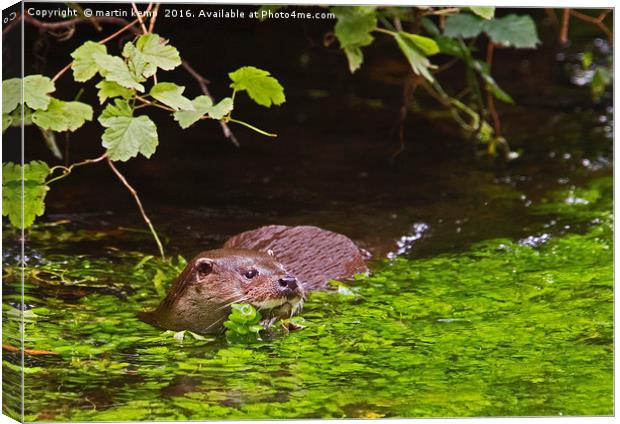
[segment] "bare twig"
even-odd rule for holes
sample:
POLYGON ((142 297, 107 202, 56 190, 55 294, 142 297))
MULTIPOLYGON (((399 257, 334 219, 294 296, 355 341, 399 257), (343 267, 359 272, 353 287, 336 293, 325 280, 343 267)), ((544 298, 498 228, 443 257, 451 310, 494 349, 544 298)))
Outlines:
POLYGON ((614 38, 612 33, 603 22, 609 11, 602 12, 599 16, 595 18, 579 12, 573 9, 569 9, 570 15, 586 22, 591 23, 600 29, 607 36, 610 41, 614 38))
POLYGON ((553 8, 545 8, 545 11, 549 19, 551 24, 555 29, 559 29, 559 22, 556 14, 553 8))
POLYGON ((4 28, 3 27, 2 34, 3 36, 9 32, 17 25, 21 22, 21 17, 17 11, 14 19, 4 28))
POLYGON ((109 36, 99 41, 100 44, 104 44, 113 39, 127 30, 130 30, 136 34, 140 32, 135 28, 133 28, 135 24, 136 24, 140 21, 137 19, 134 20, 128 23, 124 22, 127 23, 120 29, 109 36))
POLYGON ((50 169, 50 175, 57 170, 62 170, 64 173, 45 182, 48 184, 61 179, 65 177, 71 173, 74 168, 85 165, 89 164, 93 164, 99 162, 103 160, 107 157, 107 154, 103 154, 103 155, 97 158, 93 159, 87 159, 83 161, 75 163, 69 166, 55 166, 50 169))
MULTIPOLYGON (((207 84, 210 82, 201 75, 186 61, 182 61, 182 65, 185 70, 197 81, 200 87, 204 94, 208 96, 213 100, 213 96, 211 95, 207 86, 207 84)), ((229 139, 236 147, 241 147, 238 141, 228 126, 226 122, 220 120, 220 125, 223 131, 225 137, 229 139)))
POLYGON ((55 22, 43 22, 25 13, 24 18, 25 22, 39 28, 50 30, 62 29, 74 26, 80 24, 91 24, 92 19, 96 19, 99 23, 106 23, 118 25, 123 25, 127 22, 125 19, 117 17, 98 17, 94 18, 82 17, 73 18, 73 19, 55 22))
POLYGON ((391 156, 392 163, 405 149, 405 140, 404 127, 410 103, 412 102, 414 93, 421 81, 421 77, 412 73, 411 73, 405 82, 403 89, 403 97, 399 117, 399 144, 397 148, 391 156))
POLYGON ((116 167, 110 159, 106 157, 109 166, 119 179, 132 195, 139 209, 143 219, 149 228, 151 233, 155 240, 161 256, 163 258, 165 257, 164 252, 163 246, 153 225, 150 219, 146 214, 139 197, 135 189, 131 186, 123 175, 116 167))
POLYGON ((562 18, 562 25, 561 27, 559 40, 562 45, 566 44, 568 41, 568 28, 569 24, 570 10, 569 8, 565 8, 563 11, 562 18))
POLYGON ((158 15, 160 4, 158 3, 156 3, 154 8, 153 10, 153 14, 150 20, 148 31, 150 33, 152 33, 154 29, 155 23, 158 15))
MULTIPOLYGON (((494 97, 490 90, 489 90, 487 86, 486 91, 487 108, 491 115, 493 122, 494 126, 495 136, 498 137, 501 135, 501 122, 495 106, 495 102, 494 97)), ((490 72, 493 60, 494 44, 490 41, 488 42, 487 51, 486 62, 489 67, 489 72, 490 72)))
MULTIPOLYGON (((140 25, 144 34, 146 34, 148 31, 145 25, 140 12, 137 7, 135 3, 136 2, 132 2, 132 7, 140 23, 140 25)), ((149 10, 151 6, 152 5, 149 5, 149 10)))

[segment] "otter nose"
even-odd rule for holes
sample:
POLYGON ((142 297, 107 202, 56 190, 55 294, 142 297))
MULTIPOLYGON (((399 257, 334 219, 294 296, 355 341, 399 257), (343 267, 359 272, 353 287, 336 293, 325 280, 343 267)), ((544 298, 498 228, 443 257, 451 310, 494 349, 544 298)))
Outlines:
POLYGON ((296 278, 293 276, 287 275, 280 279, 279 280, 279 284, 282 289, 287 289, 294 290, 298 287, 298 283, 296 278))

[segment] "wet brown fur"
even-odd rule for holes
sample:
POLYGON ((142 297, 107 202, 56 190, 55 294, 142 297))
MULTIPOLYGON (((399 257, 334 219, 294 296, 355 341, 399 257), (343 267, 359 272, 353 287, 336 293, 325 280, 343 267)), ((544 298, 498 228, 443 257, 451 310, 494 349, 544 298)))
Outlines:
POLYGON ((142 318, 153 325, 172 330, 189 330, 199 333, 212 333, 224 331, 223 323, 229 314, 231 303, 249 303, 264 310, 263 315, 268 317, 290 315, 296 311, 297 306, 294 301, 288 302, 278 290, 278 280, 289 273, 297 278, 300 283, 295 295, 302 299, 307 291, 327 288, 329 281, 348 279, 359 273, 368 274, 364 253, 346 236, 311 226, 292 226, 270 225, 242 233, 229 239, 221 249, 202 252, 191 260, 173 284, 168 294, 155 311, 143 314, 142 318), (210 274, 200 275, 201 260, 210 259, 213 265, 210 274), (259 269, 259 275, 250 281, 244 279, 242 272, 253 267, 259 269), (269 301, 283 304, 270 307, 269 301))

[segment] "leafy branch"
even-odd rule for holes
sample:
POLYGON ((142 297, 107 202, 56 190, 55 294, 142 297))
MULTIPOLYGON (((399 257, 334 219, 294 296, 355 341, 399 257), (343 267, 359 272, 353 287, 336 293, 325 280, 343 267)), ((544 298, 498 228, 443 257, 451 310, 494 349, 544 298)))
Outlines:
POLYGON ((370 6, 340 6, 330 8, 337 18, 334 33, 347 59, 350 71, 355 72, 364 63, 363 49, 374 42, 374 33, 391 36, 411 67, 412 75, 406 80, 403 90, 403 105, 400 116, 400 145, 396 153, 404 151, 404 122, 409 104, 413 103, 415 91, 420 85, 445 107, 450 108, 455 120, 467 134, 485 144, 489 153, 494 155, 498 147, 508 146, 501 134, 501 125, 495 105, 495 99, 507 103, 515 102, 495 81, 490 73, 494 49, 499 47, 512 48, 535 48, 539 42, 534 22, 529 16, 513 14, 498 18, 493 7, 450 7, 446 8, 422 7, 408 9, 370 6), (460 61, 464 62, 469 95, 469 106, 447 93, 435 76, 460 61), (486 62, 475 58, 472 46, 482 34, 488 38, 486 62), (440 67, 431 62, 431 57, 437 55, 452 57, 440 67), (487 123, 488 114, 493 122, 493 127, 487 123), (410 26, 409 32, 402 29, 405 24, 410 26), (461 119, 460 114, 465 114, 467 120, 461 119), (465 44, 463 40, 471 40, 471 44, 465 44), (431 18, 438 20, 439 26, 431 18))
MULTIPOLYGON (((69 175, 75 167, 97 163, 104 160, 134 198, 141 215, 152 234, 161 255, 164 255, 163 246, 135 190, 115 165, 115 161, 123 162, 140 155, 150 158, 156 151, 159 141, 156 123, 141 110, 152 108, 165 109, 183 130, 202 120, 214 120, 219 122, 227 136, 236 142, 226 123, 236 123, 271 138, 277 136, 232 116, 235 94, 245 92, 259 105, 266 107, 282 104, 285 100, 284 91, 279 82, 266 71, 247 65, 230 73, 232 95, 215 103, 208 91, 205 79, 186 63, 182 66, 196 78, 204 94, 191 99, 184 96, 185 87, 166 81, 158 81, 158 72, 172 70, 183 64, 178 50, 153 31, 156 15, 151 16, 150 23, 143 19, 136 5, 131 4, 138 18, 98 42, 87 41, 71 53, 72 61, 51 78, 41 75, 32 75, 3 81, 3 131, 12 126, 33 124, 46 132, 75 131, 93 118, 93 106, 77 101, 65 101, 52 97, 56 81, 71 69, 75 82, 85 83, 95 78, 100 79, 96 85, 99 101, 103 108, 96 119, 103 128, 101 142, 106 151, 102 156, 65 166, 48 167, 44 162, 35 161, 23 166, 10 163, 4 164, 9 176, 2 184, 10 189, 4 192, 16 195, 4 197, 10 206, 2 211, 16 227, 25 228, 31 226, 35 218, 43 214, 45 206, 44 200, 50 184, 69 175), (124 44, 120 55, 111 54, 105 44, 126 31, 132 31, 137 37, 124 44), (23 193, 17 193, 16 183, 24 173, 23 180, 32 182, 25 185, 23 193), (24 208, 27 219, 21 220, 21 196, 25 198, 24 208), (56 171, 61 171, 60 175, 52 176, 56 171)), ((150 2, 147 12, 154 6, 150 2)))

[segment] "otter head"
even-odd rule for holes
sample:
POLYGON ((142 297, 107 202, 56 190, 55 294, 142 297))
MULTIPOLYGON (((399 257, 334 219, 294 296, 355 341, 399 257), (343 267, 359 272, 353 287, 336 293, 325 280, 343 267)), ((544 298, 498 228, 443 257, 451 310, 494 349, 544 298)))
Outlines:
POLYGON ((304 297, 303 288, 296 278, 285 270, 284 266, 277 261, 272 252, 263 252, 241 249, 220 249, 199 253, 187 266, 174 283, 169 293, 154 313, 150 321, 164 328, 176 330, 189 330, 199 333, 215 333, 223 331, 223 324, 230 312, 230 305, 234 303, 248 303, 260 310, 266 318, 289 317, 301 307, 304 297))

